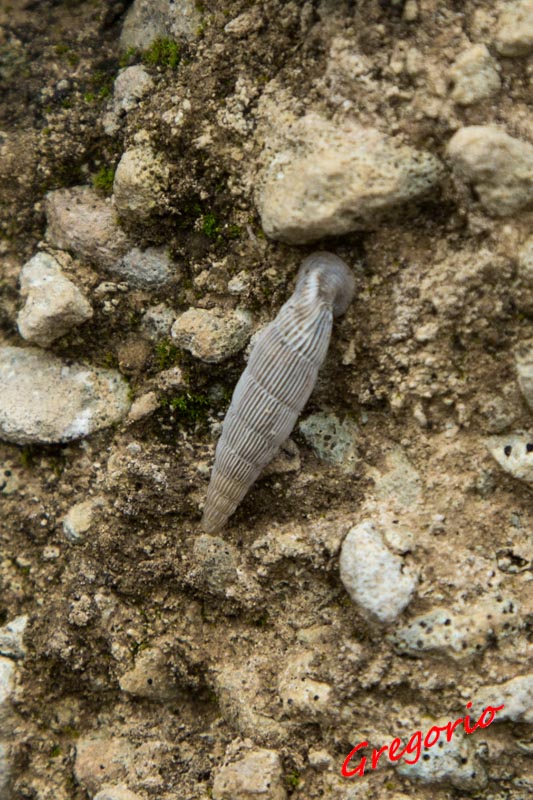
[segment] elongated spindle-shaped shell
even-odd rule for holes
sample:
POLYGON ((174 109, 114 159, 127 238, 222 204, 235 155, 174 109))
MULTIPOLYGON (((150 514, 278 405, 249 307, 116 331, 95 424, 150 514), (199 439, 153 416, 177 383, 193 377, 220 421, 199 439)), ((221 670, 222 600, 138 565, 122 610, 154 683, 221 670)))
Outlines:
POLYGON ((316 383, 318 372, 326 356, 331 334, 333 317, 345 312, 354 294, 354 277, 344 261, 331 253, 317 252, 304 260, 299 271, 294 293, 282 307, 277 316, 259 335, 251 353, 248 364, 236 386, 215 453, 215 461, 207 494, 202 525, 209 534, 219 530, 235 510, 264 468, 274 457, 291 432, 316 383))

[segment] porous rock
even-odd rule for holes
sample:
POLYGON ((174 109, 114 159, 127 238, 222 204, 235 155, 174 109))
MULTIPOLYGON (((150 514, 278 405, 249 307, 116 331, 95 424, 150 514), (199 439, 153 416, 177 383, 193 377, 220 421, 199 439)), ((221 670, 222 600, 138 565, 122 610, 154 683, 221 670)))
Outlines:
POLYGON ((514 636, 520 627, 519 606, 512 597, 497 597, 493 599, 486 599, 471 607, 461 607, 456 610, 445 608, 435 608, 425 614, 419 615, 390 635, 390 639, 400 652, 421 656, 431 652, 444 655, 459 660, 481 654, 492 641, 514 636))
POLYGON ((504 5, 498 23, 494 41, 496 48, 500 54, 511 57, 528 55, 533 49, 533 0, 518 0, 504 5))
POLYGON ((504 708, 496 713, 495 721, 502 721, 509 720, 516 722, 533 723, 533 673, 518 676, 501 684, 483 686, 474 694, 473 705, 477 712, 481 713, 489 705, 493 707, 504 705, 504 708))
POLYGON ((351 528, 343 542, 340 557, 340 577, 351 599, 364 609, 372 613, 382 622, 390 622, 400 615, 412 598, 416 585, 416 577, 406 570, 403 559, 390 551, 386 545, 378 528, 372 520, 366 520, 351 528))
POLYGON ((20 615, 4 626, 0 628, 0 655, 15 659, 22 659, 25 655, 25 647, 23 641, 24 633, 27 625, 28 619, 27 615, 20 615))
POLYGON ((143 394, 134 400, 130 409, 128 416, 128 420, 132 422, 136 422, 149 416, 159 407, 159 400, 155 392, 151 391, 143 394))
POLYGON ((426 195, 439 183, 442 172, 440 162, 432 155, 395 142, 375 129, 362 127, 352 120, 334 124, 315 114, 308 114, 296 122, 287 134, 289 138, 286 148, 277 152, 265 171, 256 199, 264 231, 269 237, 293 244, 302 244, 328 236, 341 235, 354 230, 373 229, 380 215, 408 202, 426 195))
POLYGON ((2 737, 5 737, 9 732, 8 720, 12 713, 11 704, 11 698, 14 690, 15 670, 15 663, 11 659, 0 656, 0 729, 2 737))
POLYGON ((173 309, 163 303, 149 307, 143 315, 141 322, 141 332, 152 341, 156 342, 169 336, 172 325, 176 318, 176 314, 173 309))
POLYGON ((497 62, 493 59, 485 45, 479 44, 471 47, 459 55, 449 73, 450 78, 454 84, 451 94, 452 99, 460 105, 471 105, 489 97, 499 91, 501 83, 497 67, 497 62))
POLYGON ((300 422, 299 429, 306 442, 312 447, 318 458, 326 462, 342 468, 345 472, 353 472, 359 460, 357 448, 357 441, 359 437, 359 431, 355 423, 348 419, 342 421, 335 415, 331 413, 317 413, 309 416, 300 422))
POLYGON ((113 186, 113 195, 116 208, 119 215, 130 223, 147 221, 156 210, 162 210, 165 192, 168 183, 169 173, 168 165, 148 146, 142 145, 125 151, 118 164, 115 174, 113 186))
POLYGON ((152 42, 159 38, 194 38, 201 22, 201 16, 199 10, 199 4, 191 0, 134 0, 127 13, 123 27, 120 42, 122 49, 137 48, 143 50, 148 48, 152 42))
POLYGON ((504 131, 494 126, 468 126, 460 129, 451 139, 448 146, 448 151, 456 176, 474 186, 482 206, 490 215, 498 217, 507 216, 533 204, 533 145, 510 136, 504 131))
POLYGON ((234 546, 217 536, 203 534, 195 538, 193 550, 195 565, 194 569, 190 576, 193 580, 200 580, 211 593, 224 596, 226 588, 238 579, 237 567, 239 562, 238 552, 234 546))
POLYGON ((524 482, 533 486, 533 433, 521 432, 515 432, 504 435, 491 437, 487 442, 488 449, 503 470, 516 479, 524 482))
POLYGON ((518 380, 520 388, 525 400, 533 411, 533 341, 522 346, 516 353, 516 360, 518 380))
POLYGON ((0 438, 20 444, 63 442, 80 438, 120 421, 128 412, 130 405, 128 385, 117 371, 106 369, 93 369, 77 364, 68 364, 47 352, 34 348, 5 347, 0 349, 0 384, 2 388, 0 395, 0 438))
POLYGON ((17 324, 22 337, 45 348, 73 328, 81 324, 93 316, 93 310, 88 300, 76 285, 64 275, 58 262, 47 253, 39 253, 23 266, 20 277, 21 296, 25 299, 25 304, 18 314, 17 324))
POLYGON ((234 312, 226 312, 216 309, 208 310, 197 308, 190 308, 176 320, 172 328, 172 337, 179 346, 189 351, 193 356, 208 363, 219 363, 233 356, 243 349, 251 334, 251 325, 249 320, 245 315, 234 312))
POLYGON ((111 201, 101 197, 88 185, 56 190, 47 194, 45 200, 45 209, 47 220, 46 240, 54 247, 71 252, 82 260, 107 269, 112 268, 115 264, 130 248, 127 237, 118 224, 117 214, 111 201))
POLYGON ((134 748, 126 738, 111 738, 88 736, 79 739, 76 745, 76 755, 74 767, 74 771, 77 781, 90 791, 93 792, 100 788, 102 783, 112 781, 119 780, 128 774, 133 765, 134 755, 134 748))
POLYGON ((141 65, 137 64, 120 70, 114 82, 113 97, 111 109, 103 116, 103 124, 105 132, 109 135, 115 134, 119 127, 122 119, 127 113, 134 109, 142 98, 153 89, 154 83, 151 77, 141 65))
POLYGON ((122 691, 134 696, 141 697, 161 702, 167 702, 177 698, 179 694, 178 687, 173 679, 164 654, 159 647, 150 647, 139 652, 136 658, 134 667, 122 675, 119 681, 122 691))
POLYGON ((287 794, 283 784, 281 763, 278 755, 274 750, 260 749, 251 752, 238 761, 224 766, 217 772, 213 786, 213 800, 269 800, 286 800, 287 794))
POLYGON ((278 685, 279 694, 286 714, 303 720, 312 721, 327 713, 331 706, 333 690, 329 684, 312 678, 312 663, 315 653, 308 651, 292 655, 287 660, 287 664, 280 677, 278 685))
POLYGON ((170 257, 166 247, 149 247, 143 250, 135 247, 128 251, 112 268, 112 272, 133 286, 140 288, 156 288, 164 285, 170 277, 170 257))
MULTIPOLYGON (((446 741, 446 733, 441 733, 440 741, 430 748, 423 750, 423 756, 414 763, 407 763, 402 760, 398 766, 398 772, 406 778, 428 784, 448 783, 462 790, 471 791, 482 788, 487 782, 487 776, 484 768, 476 754, 475 746, 471 738, 467 738, 456 729, 450 742, 446 741)), ((430 720, 423 729, 428 730, 434 726, 445 726, 450 721, 444 717, 436 721, 430 720)))

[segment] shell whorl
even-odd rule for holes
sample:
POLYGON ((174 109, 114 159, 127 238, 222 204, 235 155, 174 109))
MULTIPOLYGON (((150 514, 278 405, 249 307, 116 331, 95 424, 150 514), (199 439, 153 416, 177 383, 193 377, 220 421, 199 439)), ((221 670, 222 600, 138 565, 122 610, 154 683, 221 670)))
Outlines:
POLYGON ((316 252, 304 260, 297 275, 295 291, 272 322, 261 331, 251 353, 248 364, 236 386, 215 453, 215 461, 207 494, 202 525, 209 534, 219 530, 235 510, 263 469, 276 455, 280 447, 290 434, 315 385, 319 369, 325 359, 331 335, 333 316, 344 314, 353 296, 355 285, 354 277, 344 261, 331 253, 316 252))

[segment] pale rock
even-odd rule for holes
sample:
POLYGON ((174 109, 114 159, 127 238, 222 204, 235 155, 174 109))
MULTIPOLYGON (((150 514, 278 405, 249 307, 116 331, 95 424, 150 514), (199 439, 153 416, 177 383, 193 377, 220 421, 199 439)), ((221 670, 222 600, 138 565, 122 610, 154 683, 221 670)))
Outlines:
POLYGON ((250 336, 251 330, 251 323, 246 315, 231 311, 227 312, 220 309, 207 310, 199 308, 191 308, 176 319, 171 332, 173 338, 179 346, 187 350, 195 357, 208 363, 219 363, 235 355, 244 348, 250 336))
POLYGON ((519 251, 518 256, 518 274, 522 281, 529 286, 533 286, 533 235, 524 244, 519 251))
POLYGON ((533 486, 533 433, 521 432, 515 432, 506 435, 494 436, 487 440, 487 446, 491 454, 502 468, 506 472, 516 479, 524 482, 529 485, 533 486))
POLYGON ((287 657, 287 664, 280 676, 278 684, 278 689, 285 713, 300 720, 314 721, 326 714, 331 707, 333 688, 325 682, 316 680, 312 677, 312 664, 315 654, 311 651, 305 651, 287 657))
POLYGON ((0 628, 0 655, 8 657, 12 659, 23 659, 26 653, 23 638, 28 620, 28 615, 20 615, 4 626, 0 628))
POLYGON ((47 253, 39 253, 23 266, 20 276, 21 295, 25 300, 25 304, 18 314, 17 321, 18 328, 22 337, 43 347, 47 347, 70 330, 93 317, 93 310, 88 300, 76 285, 64 275, 58 262, 47 253))
POLYGON ((113 267, 111 271, 116 275, 126 281, 131 285, 140 288, 155 288, 165 285, 171 276, 170 257, 166 247, 149 247, 144 250, 135 247, 128 251, 113 267))
POLYGON ((286 146, 275 154, 261 180, 256 200, 264 231, 269 237, 293 244, 302 244, 328 236, 340 235, 356 230, 374 229, 382 215, 408 202, 425 196, 440 183, 442 175, 441 163, 432 155, 397 143, 377 130, 362 127, 353 120, 335 124, 313 113, 298 119, 286 133, 286 146))
POLYGON ((482 653, 493 640, 500 641, 515 636, 521 625, 519 614, 520 607, 513 598, 504 597, 483 600, 472 606, 460 606, 456 609, 437 608, 416 617, 389 636, 398 651, 416 656, 423 656, 428 653, 441 654, 459 661, 482 653))
POLYGON ((169 702, 176 699, 179 695, 179 690, 172 676, 163 652, 157 647, 150 647, 137 653, 134 667, 122 675, 119 681, 120 687, 123 691, 131 695, 148 699, 159 702, 169 702))
POLYGON ((59 189, 48 193, 45 198, 45 209, 47 221, 46 239, 53 247, 71 252, 82 260, 110 270, 125 254, 130 248, 127 237, 119 226, 116 212, 112 202, 101 197, 89 186, 79 186, 74 188, 59 189))
POLYGON ((121 48, 125 50, 132 48, 143 50, 147 49, 154 40, 161 38, 180 38, 193 39, 196 35, 201 22, 201 15, 198 9, 198 3, 193 0, 134 0, 127 13, 122 30, 120 41, 121 48))
POLYGON ((396 446, 384 454, 382 462, 376 467, 367 467, 367 472, 374 482, 374 493, 376 498, 384 503, 396 505, 408 509, 420 502, 422 494, 422 483, 420 475, 400 446, 396 446))
POLYGON ((176 318, 176 313, 174 310, 163 303, 149 307, 143 315, 141 322, 141 330, 151 341, 156 342, 162 339, 169 337, 172 325, 176 318))
POLYGON ((497 51, 504 56, 526 56, 533 50, 533 0, 516 0, 518 1, 504 5, 502 13, 499 18, 494 41, 497 51))
POLYGON ((78 503, 71 507, 62 522, 63 531, 66 539, 72 544, 78 544, 84 541, 87 535, 94 523, 97 512, 104 504, 104 499, 101 497, 95 497, 78 503))
POLYGON ((187 383, 182 370, 176 366, 159 372, 154 380, 157 389, 161 391, 168 391, 187 390, 187 383))
POLYGON ((144 394, 134 400, 130 409, 128 416, 128 420, 132 422, 136 422, 149 416, 155 412, 159 406, 159 401, 155 392, 151 391, 144 394))
POLYGON ((126 150, 119 161, 115 174, 113 186, 113 196, 118 215, 131 223, 147 221, 155 212, 163 210, 166 189, 168 185, 169 169, 164 160, 149 147, 143 145, 126 150))
POLYGON ((12 714, 11 699, 14 691, 15 673, 15 664, 13 660, 0 656, 0 731, 3 738, 10 734, 10 719, 12 714))
POLYGON ((93 800, 141 800, 139 795, 129 790, 126 786, 121 784, 122 785, 111 785, 103 787, 101 790, 94 795, 93 800))
POLYGON ((115 80, 111 108, 103 117, 103 126, 107 135, 113 135, 117 132, 124 117, 137 106, 141 99, 149 93, 154 87, 154 81, 141 65, 134 65, 120 70, 115 80))
POLYGON ((346 590, 354 602, 377 617, 382 622, 389 622, 397 618, 410 602, 416 587, 416 576, 405 569, 404 561, 401 557, 391 552, 385 543, 382 535, 375 523, 370 520, 366 520, 351 528, 343 542, 340 557, 340 576, 346 590))
POLYGON ((469 126, 460 129, 449 142, 448 151, 456 176, 468 183, 474 185, 482 205, 490 215, 498 217, 508 216, 533 203, 533 144, 514 138, 495 126, 469 126))
POLYGON ((76 754, 74 766, 74 773, 77 781, 84 787, 92 793, 101 788, 101 784, 119 780, 127 776, 132 769, 135 762, 134 748, 126 738, 108 738, 92 736, 79 738, 76 744, 76 754))
POLYGON ((484 686, 475 692, 473 699, 473 706, 479 714, 488 706, 496 707, 504 704, 504 708, 496 712, 495 721, 501 721, 510 720, 514 722, 533 723, 533 673, 518 676, 506 682, 499 684, 484 686))
POLYGON ((464 106, 473 104, 492 96, 500 90, 501 82, 496 62, 491 56, 485 44, 479 44, 471 47, 459 55, 449 73, 450 78, 454 85, 451 96, 456 103, 464 106))
POLYGON ((19 490, 23 481, 20 471, 12 469, 12 464, 10 463, 0 464, 0 494, 7 495, 13 494, 19 490))
POLYGON ((533 340, 519 348, 516 354, 516 361, 518 381, 521 391, 529 407, 533 410, 533 340))
POLYGON ((300 432, 305 440, 314 450, 318 458, 328 463, 339 467, 347 473, 353 472, 357 466, 359 459, 357 448, 357 442, 359 438, 359 431, 357 425, 349 419, 341 420, 333 413, 316 413, 304 419, 299 425, 300 432))
MULTIPOLYGON (((456 729, 450 742, 446 741, 446 733, 440 733, 440 741, 432 747, 422 750, 423 756, 415 763, 408 764, 404 760, 400 761, 397 768, 399 774, 406 778, 428 784, 448 783, 462 791, 472 791, 480 789, 487 784, 487 774, 476 753, 476 748, 471 736, 467 737, 456 729)), ((446 726, 450 719, 442 718, 437 720, 428 720, 422 728, 425 732, 434 726, 446 726)), ((409 756, 411 761, 415 756, 409 756)))
POLYGON ((44 351, 34 348, 0 347, 0 439, 21 444, 63 442, 84 437, 94 432, 120 421, 128 412, 130 405, 128 384, 117 371, 106 369, 92 369, 79 364, 67 363, 44 351))
POLYGON ((278 755, 274 750, 260 749, 250 752, 238 761, 221 767, 215 776, 213 787, 213 800, 286 800, 287 792, 284 786, 281 763, 278 755))
POLYGON ((327 750, 323 749, 318 750, 310 749, 308 755, 309 765, 314 769, 320 771, 328 769, 333 765, 333 758, 327 750))
POLYGON ((263 17, 259 8, 254 8, 240 14, 225 25, 224 31, 234 37, 239 38, 246 36, 258 31, 263 26, 263 17))

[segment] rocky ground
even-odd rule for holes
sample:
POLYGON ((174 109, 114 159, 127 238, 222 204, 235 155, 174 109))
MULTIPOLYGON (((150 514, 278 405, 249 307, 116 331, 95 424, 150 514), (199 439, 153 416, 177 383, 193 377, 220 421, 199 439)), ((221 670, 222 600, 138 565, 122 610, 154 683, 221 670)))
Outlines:
POLYGON ((533 792, 533 672, 533 508, 533 130, 531 125, 533 14, 532 1, 343 0, 194 2, 190 0, 0 0, 0 799, 125 800, 449 799, 524 800, 533 792), (218 434, 253 333, 273 318, 289 295, 301 259, 318 247, 345 258, 357 278, 356 298, 335 326, 329 354, 298 428, 220 534, 206 535, 199 524, 218 434), (425 750, 415 765, 382 757, 372 771, 371 751, 464 716, 468 702, 474 722, 486 706, 504 705, 491 725, 425 750), (343 760, 363 740, 368 763, 365 776, 341 777, 343 760))

